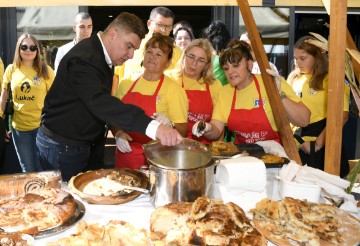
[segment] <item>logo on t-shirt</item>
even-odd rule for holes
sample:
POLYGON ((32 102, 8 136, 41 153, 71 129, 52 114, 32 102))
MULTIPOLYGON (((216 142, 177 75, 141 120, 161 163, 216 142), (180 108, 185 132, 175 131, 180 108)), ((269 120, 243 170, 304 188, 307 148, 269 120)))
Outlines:
POLYGON ((21 86, 21 88, 20 88, 23 93, 29 93, 31 91, 31 87, 29 82, 24 82, 21 86))
MULTIPOLYGON (((254 99, 254 108, 258 108, 260 105, 260 100, 258 99, 254 99)), ((262 98, 263 107, 265 108, 265 98, 262 98)))
POLYGON ((308 91, 310 95, 315 95, 319 92, 311 88, 310 87, 308 91))

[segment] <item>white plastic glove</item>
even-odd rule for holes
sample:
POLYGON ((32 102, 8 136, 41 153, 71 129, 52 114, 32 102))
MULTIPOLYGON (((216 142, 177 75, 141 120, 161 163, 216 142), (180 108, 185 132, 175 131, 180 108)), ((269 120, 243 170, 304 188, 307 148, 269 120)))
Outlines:
POLYGON ((150 117, 164 125, 168 126, 169 127, 173 127, 173 124, 166 115, 155 113, 154 113, 152 117, 150 117))
POLYGON ((207 123, 203 121, 199 121, 195 123, 192 128, 192 134, 198 137, 200 137, 206 133, 207 132, 211 131, 211 124, 207 123))
POLYGON ((267 73, 275 78, 276 85, 279 92, 281 91, 281 82, 282 78, 277 71, 273 68, 269 69, 266 69, 266 71, 267 73))
POLYGON ((117 149, 121 152, 124 153, 130 153, 132 150, 129 144, 129 140, 130 141, 134 140, 126 133, 120 130, 120 131, 117 132, 115 137, 117 149))

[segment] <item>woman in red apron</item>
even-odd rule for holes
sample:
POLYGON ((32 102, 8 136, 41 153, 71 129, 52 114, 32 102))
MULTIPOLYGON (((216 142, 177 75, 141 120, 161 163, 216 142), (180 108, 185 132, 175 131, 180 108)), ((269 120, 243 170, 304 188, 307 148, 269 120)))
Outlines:
MULTIPOLYGON (((171 38, 157 33, 146 43, 143 64, 144 68, 144 72, 135 82, 128 79, 122 80, 119 84, 116 95, 126 104, 133 104, 143 109, 148 116, 161 118, 161 123, 172 125, 174 122, 175 127, 181 135, 185 136, 187 131, 187 125, 186 121, 187 113, 187 101, 185 91, 177 84, 163 74, 164 70, 169 66, 172 57, 173 43, 171 38)), ((113 129, 117 144, 115 166, 118 168, 128 168, 137 169, 141 166, 146 164, 146 160, 143 151, 143 144, 148 143, 151 139, 145 135, 133 132, 124 132, 119 129, 113 129)))
POLYGON ((194 139, 206 144, 211 142, 204 137, 198 137, 192 134, 192 128, 195 123, 201 121, 210 122, 215 102, 217 101, 218 91, 222 86, 220 82, 213 77, 213 66, 211 61, 212 53, 212 49, 210 43, 204 39, 196 39, 186 48, 180 60, 180 69, 176 69, 165 72, 168 75, 185 89, 189 103, 188 120, 188 131, 187 138, 194 139))
MULTIPOLYGON (((219 94, 219 101, 215 106, 210 124, 206 123, 204 130, 199 129, 199 124, 194 126, 193 131, 198 130, 199 134, 203 134, 207 139, 217 139, 223 131, 226 124, 236 135, 235 144, 252 144, 259 141, 274 140, 281 143, 281 141, 264 86, 261 75, 255 75, 251 74, 253 63, 250 46, 245 41, 233 40, 227 45, 229 46, 220 55, 220 64, 226 75, 229 83, 220 89, 219 94)), ((297 96, 289 85, 284 81, 279 81, 279 91, 288 119, 295 125, 300 125, 305 126, 309 123, 310 112, 297 96)))

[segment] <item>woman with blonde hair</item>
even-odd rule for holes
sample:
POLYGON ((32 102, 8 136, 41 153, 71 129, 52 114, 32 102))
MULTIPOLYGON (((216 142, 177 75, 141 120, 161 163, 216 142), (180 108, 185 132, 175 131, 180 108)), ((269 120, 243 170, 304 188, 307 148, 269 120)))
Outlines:
POLYGON ((40 122, 41 111, 44 105, 44 99, 52 84, 54 79, 54 71, 42 61, 39 44, 35 37, 29 34, 23 34, 17 41, 13 63, 6 68, 3 81, 0 102, 2 116, 6 104, 8 88, 11 88, 12 97, 14 102, 12 120, 12 137, 21 167, 23 172, 28 172, 40 170, 40 166, 36 142, 36 137, 40 122))
POLYGON ((214 106, 217 102, 218 98, 218 90, 222 87, 221 82, 214 78, 213 72, 212 53, 212 45, 205 39, 194 39, 185 50, 179 61, 177 69, 171 70, 166 72, 169 76, 184 88, 186 92, 189 104, 188 119, 188 133, 187 137, 193 139, 200 141, 204 143, 209 143, 209 141, 203 137, 198 137, 192 133, 192 128, 194 124, 201 121, 204 122, 209 122, 211 119, 214 106))

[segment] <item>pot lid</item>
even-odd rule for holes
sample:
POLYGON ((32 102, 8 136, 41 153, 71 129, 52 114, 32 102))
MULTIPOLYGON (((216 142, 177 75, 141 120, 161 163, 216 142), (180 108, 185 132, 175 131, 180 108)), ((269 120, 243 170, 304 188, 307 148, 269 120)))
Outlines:
POLYGON ((173 146, 167 146, 161 145, 160 141, 152 141, 145 145, 144 149, 144 153, 149 162, 154 165, 162 168, 169 169, 180 169, 182 170, 195 169, 203 167, 210 163, 212 159, 212 155, 210 149, 205 145, 195 140, 184 138, 180 144, 173 146))

